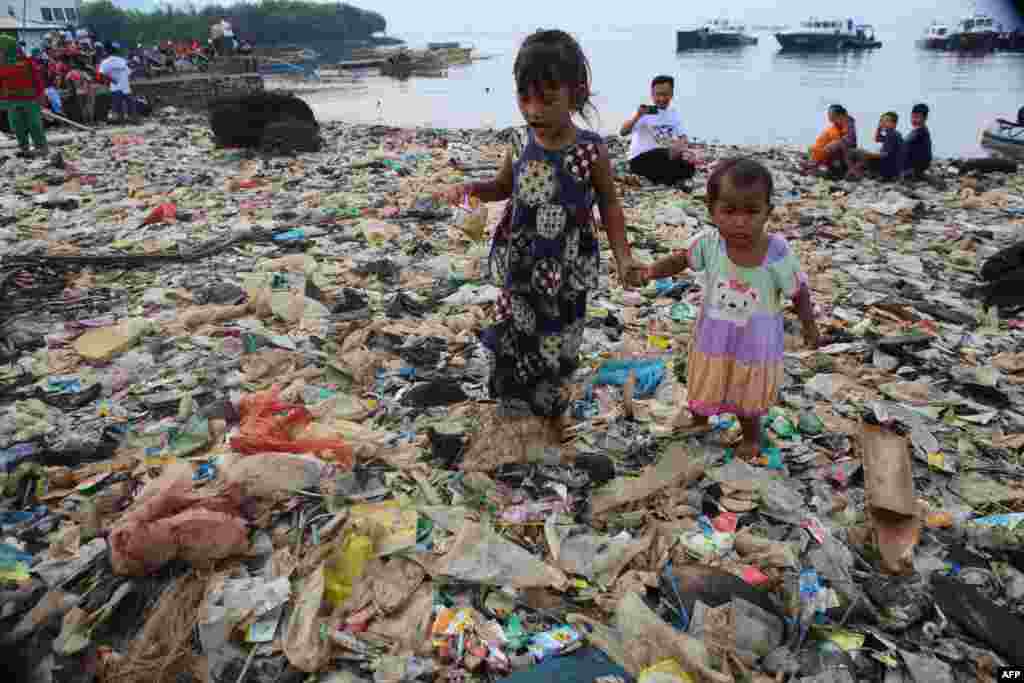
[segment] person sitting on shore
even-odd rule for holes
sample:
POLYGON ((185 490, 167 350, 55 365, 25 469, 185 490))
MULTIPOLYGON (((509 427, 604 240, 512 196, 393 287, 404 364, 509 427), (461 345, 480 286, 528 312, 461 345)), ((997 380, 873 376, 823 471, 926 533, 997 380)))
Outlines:
POLYGON ((906 138, 903 171, 905 177, 920 179, 929 168, 933 158, 932 151, 932 142, 927 123, 929 108, 926 104, 920 103, 914 106, 911 113, 911 120, 912 130, 906 138))
POLYGON ((874 140, 882 146, 878 153, 859 150, 854 150, 850 152, 851 166, 851 174, 863 170, 884 180, 891 180, 899 177, 902 170, 904 147, 903 137, 896 128, 898 121, 898 116, 897 112, 888 111, 881 116, 874 140))
MULTIPOLYGON (((820 173, 829 174, 835 177, 844 177, 851 171, 850 151, 855 150, 857 146, 857 137, 855 120, 842 105, 834 104, 828 108, 827 115, 828 125, 818 137, 810 150, 810 160, 820 173)), ((860 170, 855 168, 854 174, 860 170)))
POLYGON ((674 78, 662 75, 654 78, 651 85, 651 94, 654 105, 641 105, 633 117, 624 123, 620 135, 631 135, 629 158, 630 169, 634 174, 642 176, 657 184, 685 187, 685 183, 695 174, 695 167, 686 151, 688 140, 682 129, 682 124, 678 112, 670 107, 674 92, 674 78))

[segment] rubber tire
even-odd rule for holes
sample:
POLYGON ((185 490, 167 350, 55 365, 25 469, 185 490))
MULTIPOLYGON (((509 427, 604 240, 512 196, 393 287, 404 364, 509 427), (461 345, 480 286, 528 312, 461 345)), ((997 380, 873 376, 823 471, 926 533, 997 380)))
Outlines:
POLYGON ((262 92, 224 97, 210 103, 210 126, 217 144, 225 146, 256 148, 261 146, 264 130, 271 122, 287 120, 304 121, 316 125, 316 119, 309 105, 299 98, 289 95, 262 92))
POLYGON ((318 124, 300 120, 290 119, 268 123, 264 129, 260 147, 262 152, 269 154, 311 153, 320 151, 322 143, 318 124))

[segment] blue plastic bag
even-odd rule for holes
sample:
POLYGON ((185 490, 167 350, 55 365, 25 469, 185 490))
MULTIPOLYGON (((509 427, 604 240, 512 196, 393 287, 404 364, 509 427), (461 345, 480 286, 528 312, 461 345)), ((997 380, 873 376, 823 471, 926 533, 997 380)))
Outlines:
POLYGON ((634 391, 634 396, 638 398, 650 397, 654 393, 664 377, 666 369, 664 361, 655 359, 656 360, 617 360, 607 361, 599 368, 594 384, 599 385, 625 386, 631 371, 635 372, 636 380, 634 391))
POLYGON ((679 296, 692 286, 692 282, 685 280, 678 281, 672 278, 663 278, 655 281, 655 290, 658 297, 672 297, 679 296))

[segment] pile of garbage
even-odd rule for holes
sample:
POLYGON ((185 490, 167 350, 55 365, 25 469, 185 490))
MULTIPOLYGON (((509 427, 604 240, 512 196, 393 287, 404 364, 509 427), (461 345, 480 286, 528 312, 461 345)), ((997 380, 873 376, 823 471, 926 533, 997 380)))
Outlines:
MULTIPOLYGON (((498 293, 487 271, 488 240, 501 206, 440 206, 432 194, 445 183, 489 177, 503 152, 501 133, 323 124, 323 151, 276 158, 216 145, 205 120, 167 109, 135 135, 72 139, 51 159, 6 159, 0 189, 0 663, 5 680, 64 683, 307 681, 396 683, 485 680, 656 683, 768 681, 990 681, 1000 666, 1024 666, 1024 409, 1024 292, 1013 281, 1024 223, 1024 176, 938 163, 931 182, 911 186, 837 182, 800 175, 799 149, 704 146, 697 188, 716 159, 747 153, 771 167, 778 187, 771 226, 800 252, 827 343, 816 351, 789 344, 780 404, 763 420, 761 463, 732 458, 740 427, 733 415, 716 418, 709 436, 683 435, 686 346, 701 301, 697 278, 683 276, 624 291, 606 265, 591 299, 568 431, 558 433, 531 417, 500 414, 486 392, 488 357, 478 338, 498 293)), ((653 187, 624 171, 622 141, 611 141, 635 256, 653 260, 710 224, 701 194, 653 187)))

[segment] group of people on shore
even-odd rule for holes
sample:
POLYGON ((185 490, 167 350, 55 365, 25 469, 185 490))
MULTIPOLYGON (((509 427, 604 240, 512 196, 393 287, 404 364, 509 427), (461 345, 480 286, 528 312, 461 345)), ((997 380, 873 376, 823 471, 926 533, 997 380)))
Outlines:
MULTIPOLYGON (((881 115, 873 140, 881 146, 878 152, 872 152, 859 147, 855 120, 843 105, 833 104, 827 110, 828 124, 809 149, 807 158, 802 167, 805 172, 852 180, 856 180, 868 175, 887 181, 902 178, 921 179, 930 166, 933 158, 931 135, 927 123, 930 107, 920 102, 911 109, 911 130, 905 138, 898 130, 899 115, 891 110, 881 115)), ((696 168, 696 158, 678 112, 670 106, 674 95, 674 79, 667 75, 658 75, 651 81, 651 104, 641 104, 635 114, 622 125, 619 135, 631 137, 628 158, 630 171, 655 183, 688 190, 696 168)))
POLYGON ((7 126, 17 139, 20 155, 27 156, 33 152, 45 154, 48 149, 43 119, 45 107, 47 117, 58 120, 67 118, 83 124, 92 124, 106 119, 108 110, 113 112, 115 122, 123 123, 136 118, 139 108, 131 93, 131 69, 118 44, 93 43, 84 51, 79 43, 51 42, 45 51, 37 48, 26 54, 24 47, 11 35, 0 35, 0 109, 6 110, 7 126), (100 99, 109 100, 109 106, 98 107, 100 99))
POLYGON ((194 39, 187 41, 165 41, 148 51, 142 48, 124 49, 118 42, 103 42, 88 28, 68 28, 51 32, 44 37, 43 47, 30 50, 12 34, 0 34, 0 110, 5 111, 9 130, 17 138, 20 155, 30 155, 34 145, 36 153, 45 153, 47 146, 43 118, 65 118, 84 125, 106 122, 112 113, 114 123, 134 122, 150 108, 146 101, 133 95, 131 85, 133 74, 172 73, 194 69, 199 61, 206 62, 216 54, 246 54, 252 52, 251 44, 238 42, 228 20, 215 21, 207 47, 194 39))
POLYGON ((927 123, 930 111, 928 105, 918 102, 911 110, 911 130, 905 139, 898 129, 899 113, 892 111, 881 114, 873 140, 881 146, 877 153, 858 148, 855 118, 842 105, 834 104, 827 109, 828 124, 810 148, 807 169, 830 177, 856 180, 868 174, 885 181, 901 178, 922 178, 933 160, 931 135, 927 123))

